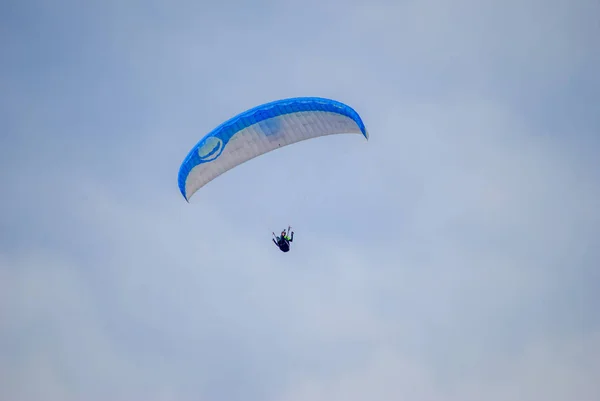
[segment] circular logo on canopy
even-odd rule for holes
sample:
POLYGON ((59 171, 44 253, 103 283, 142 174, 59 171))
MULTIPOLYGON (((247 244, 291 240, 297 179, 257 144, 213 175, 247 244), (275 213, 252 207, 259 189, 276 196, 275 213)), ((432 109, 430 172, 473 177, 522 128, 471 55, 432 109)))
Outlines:
POLYGON ((208 162, 214 160, 219 157, 223 150, 224 149, 223 142, 220 138, 216 137, 210 137, 205 140, 203 145, 199 147, 198 151, 198 155, 202 162, 208 162))

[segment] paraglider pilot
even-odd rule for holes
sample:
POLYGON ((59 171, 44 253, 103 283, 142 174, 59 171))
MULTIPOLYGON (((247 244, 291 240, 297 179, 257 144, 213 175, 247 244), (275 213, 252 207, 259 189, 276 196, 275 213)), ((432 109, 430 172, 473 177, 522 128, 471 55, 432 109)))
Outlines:
POLYGON ((291 237, 287 235, 290 233, 290 228, 292 227, 288 227, 287 234, 285 229, 281 232, 281 236, 275 236, 274 231, 273 234, 274 238, 273 241, 279 248, 282 252, 288 252, 290 249, 290 243, 294 241, 293 240, 294 232, 291 232, 291 237))

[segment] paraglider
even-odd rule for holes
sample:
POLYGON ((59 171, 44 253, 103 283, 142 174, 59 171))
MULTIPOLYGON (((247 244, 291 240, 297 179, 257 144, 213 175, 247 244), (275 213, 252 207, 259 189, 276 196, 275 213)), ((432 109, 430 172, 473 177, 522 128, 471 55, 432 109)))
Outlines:
POLYGON ((294 233, 292 230, 291 235, 291 237, 289 236, 291 227, 288 226, 287 234, 285 229, 283 230, 282 231, 280 236, 276 236, 274 232, 272 233, 274 237, 273 241, 279 248, 282 252, 289 252, 290 248, 290 243, 293 242, 294 233))
MULTIPOLYGON (((360 134, 369 140, 369 134, 361 118, 356 111, 349 106, 336 100, 314 97, 300 97, 279 100, 254 107, 226 121, 204 136, 190 151, 180 166, 178 178, 179 190, 187 202, 201 188, 225 172, 238 166, 247 161, 279 148, 309 139, 336 134, 360 134)), ((283 245, 283 251, 289 250, 289 243, 283 245)))

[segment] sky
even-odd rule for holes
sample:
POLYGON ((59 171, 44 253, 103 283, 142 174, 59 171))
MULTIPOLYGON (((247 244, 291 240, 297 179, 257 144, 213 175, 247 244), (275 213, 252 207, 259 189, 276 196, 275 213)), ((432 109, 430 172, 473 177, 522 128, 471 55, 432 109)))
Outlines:
POLYGON ((594 0, 548 0, 294 1, 54 1, 10 0, 0 3, 0 229, 0 399, 15 401, 335 401, 390 400, 441 401, 591 401, 600 399, 600 209, 600 44, 600 3, 594 0), (370 133, 369 142, 358 135, 337 135, 294 144, 243 164, 202 188, 188 204, 177 190, 178 167, 196 141, 227 118, 261 103, 294 96, 324 96, 347 103, 361 115, 370 133), (270 234, 290 225, 296 233, 291 252, 283 254, 272 243, 270 234))

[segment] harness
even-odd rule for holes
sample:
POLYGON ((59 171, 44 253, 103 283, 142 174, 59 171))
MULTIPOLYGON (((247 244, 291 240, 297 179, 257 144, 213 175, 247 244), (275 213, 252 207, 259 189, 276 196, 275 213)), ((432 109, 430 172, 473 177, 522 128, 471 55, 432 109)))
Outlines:
POLYGON ((278 247, 283 250, 285 250, 289 249, 290 244, 289 239, 289 237, 287 237, 283 236, 282 238, 281 236, 278 242, 278 247))

